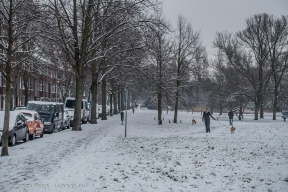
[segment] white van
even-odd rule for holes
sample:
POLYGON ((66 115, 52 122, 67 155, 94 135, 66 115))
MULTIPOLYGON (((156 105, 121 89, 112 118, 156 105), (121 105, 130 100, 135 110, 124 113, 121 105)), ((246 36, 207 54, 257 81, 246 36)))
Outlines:
MULTIPOLYGON (((102 116, 102 105, 97 105, 98 110, 97 117, 97 118, 101 118, 102 116)), ((110 106, 106 105, 106 116, 110 115, 110 106)))
MULTIPOLYGON (((73 120, 75 105, 75 98, 73 97, 67 97, 65 100, 64 107, 64 111, 67 111, 71 116, 72 114, 71 119, 70 123, 71 122, 70 126, 74 127, 73 126, 73 120)), ((82 98, 81 109, 81 121, 83 124, 87 123, 89 115, 88 105, 87 100, 83 99, 82 98)))

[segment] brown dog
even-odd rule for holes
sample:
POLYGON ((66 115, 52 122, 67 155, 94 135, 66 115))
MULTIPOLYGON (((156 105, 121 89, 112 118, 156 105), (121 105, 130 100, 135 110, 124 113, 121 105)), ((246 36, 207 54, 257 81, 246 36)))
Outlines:
POLYGON ((233 134, 236 128, 233 126, 231 128, 231 134, 233 134))
POLYGON ((196 119, 195 121, 193 117, 192 121, 192 125, 196 124, 196 119))

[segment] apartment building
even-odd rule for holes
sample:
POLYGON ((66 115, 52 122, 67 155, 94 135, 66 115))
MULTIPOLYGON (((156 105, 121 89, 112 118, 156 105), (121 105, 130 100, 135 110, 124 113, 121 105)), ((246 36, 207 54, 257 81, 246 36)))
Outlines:
MULTIPOLYGON (((28 82, 27 81, 28 89, 28 100, 53 101, 62 102, 62 98, 61 93, 59 88, 62 83, 61 73, 60 73, 55 70, 50 69, 47 66, 44 71, 43 68, 41 71, 37 70, 29 75, 28 82)), ((23 74, 18 76, 17 81, 14 85, 12 93, 12 99, 11 108, 13 109, 14 107, 24 105, 25 101, 25 90, 23 78, 23 74)), ((4 110, 5 105, 6 91, 6 84, 5 79, 2 73, 0 71, 0 110, 4 110)))

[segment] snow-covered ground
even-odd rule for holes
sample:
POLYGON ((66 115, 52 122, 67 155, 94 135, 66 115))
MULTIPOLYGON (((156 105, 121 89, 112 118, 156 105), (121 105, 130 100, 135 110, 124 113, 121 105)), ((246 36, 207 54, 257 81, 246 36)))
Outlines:
POLYGON ((240 121, 234 118, 235 133, 231 134, 227 115, 222 116, 218 121, 211 120, 211 133, 206 134, 204 124, 201 120, 201 113, 179 112, 178 124, 170 123, 174 112, 163 112, 163 125, 157 126, 157 111, 137 108, 133 115, 132 110, 128 111, 127 138, 124 137, 125 127, 121 123, 119 114, 108 118, 107 122, 99 120, 97 125, 83 124, 83 131, 75 132, 70 129, 49 135, 45 133, 44 137, 25 143, 19 143, 13 147, 9 147, 9 156, 0 158, 0 192, 37 191, 61 191, 78 192, 113 191, 134 192, 141 191, 146 192, 187 191, 206 192, 217 191, 221 192, 226 191, 259 191, 288 192, 288 124, 282 120, 279 113, 276 121, 271 120, 271 114, 265 114, 265 118, 258 121, 253 121, 253 115, 244 115, 244 120, 240 121), (195 126, 191 124, 192 117, 198 122, 195 126))

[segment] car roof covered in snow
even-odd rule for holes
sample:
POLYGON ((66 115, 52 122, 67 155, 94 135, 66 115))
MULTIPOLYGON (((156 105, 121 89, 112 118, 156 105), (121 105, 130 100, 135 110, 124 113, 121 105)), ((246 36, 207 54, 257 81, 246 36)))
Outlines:
MULTIPOLYGON (((10 127, 14 126, 15 120, 18 114, 21 114, 20 111, 10 111, 9 126, 10 127)), ((0 111, 0 130, 3 130, 4 122, 5 111, 0 111)))
POLYGON ((32 103, 37 104, 42 104, 46 105, 44 104, 49 105, 54 105, 58 104, 59 106, 59 104, 63 105, 63 103, 54 102, 44 101, 28 101, 28 104, 32 103))

